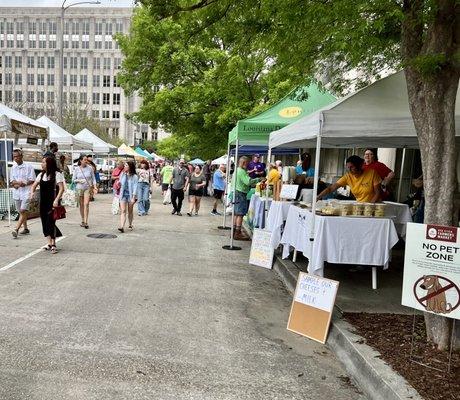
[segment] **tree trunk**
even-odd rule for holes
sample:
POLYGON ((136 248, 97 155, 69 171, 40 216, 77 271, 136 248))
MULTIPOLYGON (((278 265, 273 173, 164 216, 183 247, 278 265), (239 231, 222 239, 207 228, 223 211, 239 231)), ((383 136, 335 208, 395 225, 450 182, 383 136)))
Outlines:
MULTIPOLYGON (((405 0, 403 8, 405 16, 402 27, 402 39, 401 43, 402 59, 407 65, 405 71, 410 108, 418 138, 420 147, 424 182, 425 200, 425 223, 444 225, 452 225, 453 221, 454 194, 456 187, 455 106, 460 73, 460 68, 455 55, 458 51, 460 39, 460 25, 458 19, 458 7, 455 0, 437 0, 434 17, 427 25, 422 22, 423 0, 405 0), (429 71, 421 67, 421 62, 431 67, 429 71)), ((436 344, 439 349, 446 349, 450 347, 452 320, 441 316, 425 313, 425 320, 428 339, 436 344)))

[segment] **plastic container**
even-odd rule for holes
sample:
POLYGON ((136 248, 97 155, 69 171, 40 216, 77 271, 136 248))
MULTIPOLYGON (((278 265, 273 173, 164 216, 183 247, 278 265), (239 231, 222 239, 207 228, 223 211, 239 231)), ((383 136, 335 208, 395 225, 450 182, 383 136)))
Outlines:
POLYGON ((374 216, 377 217, 383 217, 385 216, 386 208, 386 204, 382 203, 379 203, 375 204, 375 209, 374 216))
POLYGON ((341 205, 340 203, 340 214, 341 216, 345 216, 352 215, 352 204, 346 204, 342 203, 341 205))
POLYGON ((362 203, 354 203, 352 206, 352 215, 355 216, 362 216, 364 213, 364 204, 362 203))
POLYGON ((371 203, 366 203, 365 202, 364 207, 363 215, 367 217, 373 217, 375 212, 375 204, 371 203))

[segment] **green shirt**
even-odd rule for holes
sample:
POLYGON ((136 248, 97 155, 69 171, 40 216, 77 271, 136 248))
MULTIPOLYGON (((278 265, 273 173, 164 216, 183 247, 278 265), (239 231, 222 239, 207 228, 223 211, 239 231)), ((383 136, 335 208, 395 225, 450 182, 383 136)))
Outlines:
POLYGON ((236 186, 235 190, 240 192, 247 193, 249 192, 250 188, 260 181, 260 178, 253 178, 253 179, 249 177, 247 170, 240 167, 238 167, 236 173, 236 186))
POLYGON ((173 170, 173 166, 169 165, 165 166, 161 169, 160 174, 162 177, 162 183, 165 184, 169 184, 171 179, 173 170))

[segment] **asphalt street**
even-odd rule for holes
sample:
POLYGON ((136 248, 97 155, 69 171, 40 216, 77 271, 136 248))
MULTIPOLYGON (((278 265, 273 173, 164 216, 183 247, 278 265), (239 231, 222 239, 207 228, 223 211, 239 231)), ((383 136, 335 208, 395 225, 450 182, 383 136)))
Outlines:
POLYGON ((39 219, 30 223, 32 235, 13 240, 3 220, 0 238, 0 400, 23 400, 214 399, 305 399, 326 400, 365 399, 352 384, 339 363, 326 347, 286 330, 291 298, 274 272, 248 264, 250 243, 243 243, 243 250, 230 252, 221 249, 228 241, 228 232, 216 229, 223 219, 210 215, 210 200, 205 198, 201 215, 194 217, 170 215, 171 207, 161 205, 159 192, 155 192, 150 216, 135 217, 133 231, 120 234, 116 231, 118 216, 111 216, 111 196, 98 195, 90 210, 89 231, 79 227, 80 220, 76 208, 69 211, 67 219, 57 222, 66 237, 57 244, 61 251, 55 255, 39 249, 44 243, 39 219), (90 233, 106 233, 118 235, 113 239, 89 238, 90 233))

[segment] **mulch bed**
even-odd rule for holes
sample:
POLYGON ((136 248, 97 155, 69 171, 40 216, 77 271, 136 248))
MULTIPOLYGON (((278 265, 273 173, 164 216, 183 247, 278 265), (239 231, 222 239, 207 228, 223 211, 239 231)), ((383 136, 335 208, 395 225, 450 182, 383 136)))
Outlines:
POLYGON ((417 364, 410 360, 413 323, 413 316, 411 315, 348 313, 344 315, 346 320, 354 326, 356 333, 365 338, 367 344, 375 349, 381 354, 380 358, 386 362, 412 385, 422 397, 428 400, 460 400, 460 353, 453 353, 451 363, 451 372, 447 375, 447 369, 449 352, 438 351, 434 346, 426 341, 426 331, 423 316, 416 316, 414 343, 414 358, 418 361, 444 371, 443 372, 417 364))

